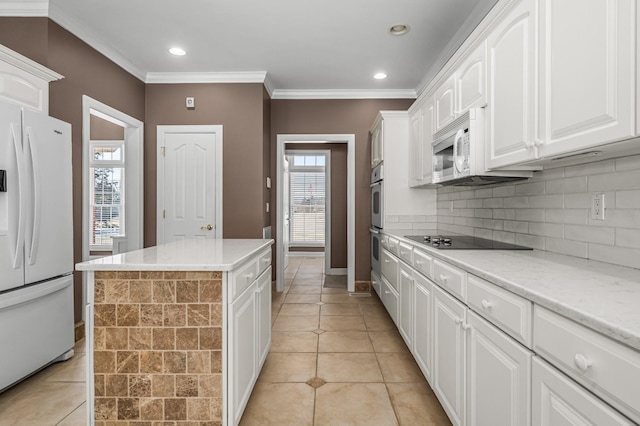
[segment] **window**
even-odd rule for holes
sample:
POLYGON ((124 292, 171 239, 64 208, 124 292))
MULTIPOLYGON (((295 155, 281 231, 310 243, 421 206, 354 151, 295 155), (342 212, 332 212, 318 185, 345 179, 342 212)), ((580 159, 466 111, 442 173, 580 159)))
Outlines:
POLYGON ((90 250, 99 251, 111 251, 113 246, 111 236, 125 234, 124 211, 125 166, 124 149, 124 141, 90 141, 91 157, 89 171, 90 189, 89 222, 90 250))
POLYGON ((302 155, 289 155, 290 165, 289 171, 290 183, 289 193, 290 199, 290 244, 301 246, 324 246, 325 242, 326 185, 326 170, 325 166, 326 160, 325 155, 311 155, 306 154, 302 155))

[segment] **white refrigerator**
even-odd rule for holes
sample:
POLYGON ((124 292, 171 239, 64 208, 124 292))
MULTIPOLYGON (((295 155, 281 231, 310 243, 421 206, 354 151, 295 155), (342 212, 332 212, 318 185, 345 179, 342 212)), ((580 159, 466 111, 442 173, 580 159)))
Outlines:
POLYGON ((73 277, 73 238, 71 128, 69 124, 36 112, 0 101, 0 392, 52 362, 65 360, 73 356, 74 336, 73 277))

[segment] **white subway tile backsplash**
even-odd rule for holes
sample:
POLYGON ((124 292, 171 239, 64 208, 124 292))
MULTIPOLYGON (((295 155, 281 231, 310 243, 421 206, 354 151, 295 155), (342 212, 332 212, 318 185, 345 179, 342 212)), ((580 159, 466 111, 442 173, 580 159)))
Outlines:
POLYGON ((640 268, 640 189, 640 155, 534 172, 534 176, 527 181, 494 185, 490 187, 474 188, 443 187, 438 189, 437 204, 438 208, 437 225, 439 229, 502 241, 507 241, 533 248, 640 268), (605 220, 591 220, 591 204, 592 194, 605 192, 605 220), (454 200, 454 213, 449 213, 450 200, 454 200))

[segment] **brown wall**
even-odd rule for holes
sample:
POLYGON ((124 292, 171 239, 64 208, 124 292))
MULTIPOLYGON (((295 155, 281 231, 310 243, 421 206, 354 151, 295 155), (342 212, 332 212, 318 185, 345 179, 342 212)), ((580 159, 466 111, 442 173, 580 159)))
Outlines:
MULTIPOLYGON (((356 207, 356 242, 355 246, 356 268, 356 280, 370 280, 370 239, 368 230, 370 225, 370 161, 369 130, 379 110, 406 110, 414 101, 409 99, 364 99, 362 100, 271 100, 271 170, 276 171, 276 142, 278 134, 355 134, 356 148, 356 183, 355 203, 356 207)), ((276 193, 274 189, 271 193, 271 203, 272 207, 271 223, 274 230, 276 229, 275 223, 276 193)), ((273 188, 275 188, 277 176, 273 173, 273 188)))
MULTIPOLYGON (((330 264, 332 268, 346 268, 348 264, 347 251, 347 156, 348 150, 346 144, 334 143, 322 143, 318 144, 287 144, 285 148, 288 150, 330 150, 330 180, 331 236, 330 241, 331 245, 330 249, 331 259, 330 264)), ((307 251, 314 251, 310 249, 307 251)))
POLYGON ((124 140, 124 127, 114 124, 95 115, 90 115, 90 140, 103 140, 120 141, 124 140))
MULTIPOLYGON (((82 95, 86 95, 128 114, 144 122, 144 106, 145 84, 134 77, 79 39, 52 21, 45 18, 0 18, 0 43, 63 75, 65 79, 50 83, 49 115, 72 124, 73 197, 74 239, 74 262, 82 262, 82 173, 82 95)), ((80 273, 76 273, 74 282, 75 306, 75 322, 80 321, 82 317, 82 282, 80 273)))
POLYGON ((262 238, 262 228, 265 220, 263 213, 264 160, 263 155, 264 140, 263 133, 264 104, 262 84, 147 84, 145 132, 145 195, 144 232, 145 246, 153 246, 156 242, 156 143, 157 139, 156 130, 157 125, 223 125, 223 238, 262 238), (186 96, 195 96, 195 109, 185 109, 186 96))

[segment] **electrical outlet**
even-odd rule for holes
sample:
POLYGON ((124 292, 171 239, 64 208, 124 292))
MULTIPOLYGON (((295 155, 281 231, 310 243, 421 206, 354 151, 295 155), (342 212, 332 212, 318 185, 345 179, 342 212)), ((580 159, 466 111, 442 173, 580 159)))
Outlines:
POLYGON ((266 212, 269 213, 270 211, 270 205, 267 201, 266 206, 266 212))
POLYGON ((454 211, 454 201, 450 201, 449 212, 449 213, 453 213, 454 211))
POLYGON ((605 220, 605 194, 601 193, 591 195, 592 199, 591 218, 594 220, 605 220))

